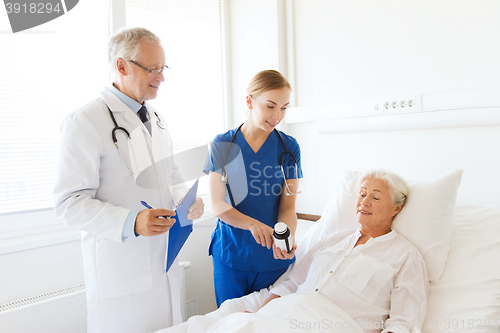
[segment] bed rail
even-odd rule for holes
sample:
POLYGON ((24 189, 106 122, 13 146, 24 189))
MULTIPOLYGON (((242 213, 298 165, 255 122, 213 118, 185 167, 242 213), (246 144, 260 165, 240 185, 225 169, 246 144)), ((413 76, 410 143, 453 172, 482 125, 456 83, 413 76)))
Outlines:
POLYGON ((297 218, 299 219, 311 221, 315 222, 319 220, 321 217, 320 215, 308 214, 301 213, 297 213, 297 218))

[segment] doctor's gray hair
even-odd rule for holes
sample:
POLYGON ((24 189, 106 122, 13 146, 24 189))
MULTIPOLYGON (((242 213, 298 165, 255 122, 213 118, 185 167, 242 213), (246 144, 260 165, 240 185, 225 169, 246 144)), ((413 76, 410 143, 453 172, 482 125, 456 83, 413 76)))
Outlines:
POLYGON ((117 72, 116 61, 120 58, 127 60, 136 60, 141 42, 145 41, 160 45, 161 43, 160 39, 153 33, 145 28, 135 27, 136 28, 121 29, 112 36, 108 44, 108 60, 110 65, 114 72, 117 72))
POLYGON ((395 173, 388 170, 382 169, 369 169, 362 174, 359 178, 357 186, 358 191, 365 179, 374 178, 384 180, 391 190, 391 196, 393 201, 394 207, 405 203, 409 190, 409 186, 406 180, 402 177, 395 173))

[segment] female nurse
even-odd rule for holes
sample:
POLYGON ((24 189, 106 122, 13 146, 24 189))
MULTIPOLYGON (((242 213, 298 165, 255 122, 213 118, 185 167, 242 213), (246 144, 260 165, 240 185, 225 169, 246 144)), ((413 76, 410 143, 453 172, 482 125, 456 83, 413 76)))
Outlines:
POLYGON ((216 136, 213 142, 205 170, 209 175, 209 188, 212 210, 218 218, 217 224, 213 232, 209 252, 213 261, 214 287, 218 307, 227 299, 240 297, 269 286, 277 280, 294 260, 295 245, 290 253, 276 247, 273 243, 273 228, 278 221, 286 223, 294 237, 297 224, 295 205, 299 182, 297 178, 302 178, 299 146, 295 138, 275 129, 284 117, 289 104, 291 87, 287 80, 276 70, 266 70, 255 74, 247 89, 246 104, 248 109, 246 121, 238 127, 227 132, 216 136))

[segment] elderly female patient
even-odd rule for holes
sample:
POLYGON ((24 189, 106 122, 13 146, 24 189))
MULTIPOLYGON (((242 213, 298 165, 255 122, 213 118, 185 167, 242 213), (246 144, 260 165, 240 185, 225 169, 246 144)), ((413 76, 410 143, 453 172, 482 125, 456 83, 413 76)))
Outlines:
POLYGON ((293 293, 310 292, 320 293, 338 305, 358 323, 365 332, 381 332, 380 323, 384 321, 383 332, 395 332, 404 331, 423 322, 426 310, 428 290, 428 279, 425 262, 416 248, 391 228, 393 218, 401 211, 408 193, 408 185, 403 178, 391 172, 383 170, 371 170, 362 175, 358 184, 359 191, 356 202, 355 213, 360 226, 356 231, 346 230, 335 233, 314 246, 293 269, 285 281, 271 290, 270 296, 264 305, 276 298, 293 293))
MULTIPOLYGON (((360 225, 357 230, 343 230, 324 237, 316 244, 310 246, 299 244, 298 253, 302 250, 302 255, 284 282, 269 291, 263 289, 259 294, 246 296, 241 300, 244 304, 234 311, 241 311, 246 305, 255 310, 255 300, 245 301, 246 297, 254 296, 257 301, 266 295, 270 295, 257 312, 253 314, 247 314, 250 322, 259 318, 288 318, 288 311, 303 313, 293 306, 285 308, 289 304, 305 303, 303 311, 308 311, 317 305, 312 311, 328 315, 332 309, 341 309, 355 324, 355 329, 350 331, 376 333, 419 331, 424 319, 427 305, 428 279, 425 262, 417 249, 391 227, 393 219, 402 209, 408 194, 408 185, 403 178, 391 172, 383 170, 373 170, 365 173, 359 179, 357 197, 354 212, 360 225), (328 299, 333 303, 318 303, 328 299), (308 299, 313 299, 312 306, 308 299)), ((223 327, 229 323, 236 323, 246 320, 243 313, 226 311, 213 322, 214 327, 223 327)), ((234 308, 231 302, 238 302, 238 300, 227 300, 220 309, 208 315, 215 319, 219 310, 234 308)), ((323 226, 334 221, 322 220, 323 226)), ((231 327, 228 331, 235 332, 231 327)))

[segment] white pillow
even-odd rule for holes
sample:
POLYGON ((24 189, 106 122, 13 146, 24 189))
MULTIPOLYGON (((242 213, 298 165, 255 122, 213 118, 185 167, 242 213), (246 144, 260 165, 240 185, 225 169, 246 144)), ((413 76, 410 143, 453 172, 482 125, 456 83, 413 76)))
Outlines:
POLYGON ((451 242, 446 267, 441 277, 439 286, 431 286, 428 301, 427 317, 424 321, 425 327, 430 329, 423 332, 441 333, 454 331, 481 332, 498 332, 500 313, 499 291, 500 287, 500 268, 497 261, 500 256, 500 206, 486 206, 456 205, 453 217, 451 242))
MULTIPOLYGON (((409 196, 402 210, 395 218, 392 225, 396 231, 407 239, 420 251, 426 263, 430 282, 434 284, 438 284, 446 262, 450 244, 452 216, 458 190, 461 180, 463 170, 457 170, 427 181, 418 181, 410 182, 409 196)), ((361 172, 347 170, 340 195, 330 201, 323 213, 321 219, 316 223, 321 223, 321 228, 315 228, 320 235, 330 234, 343 229, 355 229, 359 227, 355 214, 356 186, 361 172)))

